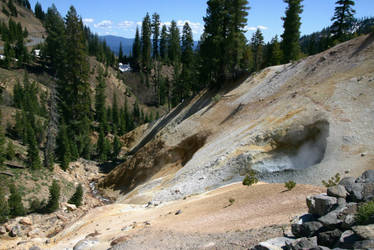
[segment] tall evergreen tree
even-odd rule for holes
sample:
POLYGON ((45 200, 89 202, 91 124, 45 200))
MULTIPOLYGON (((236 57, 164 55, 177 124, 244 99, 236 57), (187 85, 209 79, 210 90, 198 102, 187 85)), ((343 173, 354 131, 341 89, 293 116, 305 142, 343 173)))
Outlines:
POLYGON ((166 25, 163 25, 162 28, 161 32, 160 45, 160 56, 162 61, 165 62, 166 62, 167 58, 167 46, 168 34, 166 25))
POLYGON ((1 186, 0 189, 0 223, 3 223, 7 221, 9 213, 10 212, 9 209, 7 200, 6 200, 4 191, 1 186))
POLYGON ((149 14, 147 13, 143 20, 142 25, 142 36, 141 40, 142 50, 142 68, 147 72, 149 72, 151 68, 151 22, 149 14))
MULTIPOLYGON (((2 125, 0 128, 0 166, 2 166, 6 158, 5 141, 5 136, 4 131, 2 125)), ((1 121, 1 115, 0 117, 0 123, 1 121)))
POLYGON ((115 135, 113 143, 113 154, 112 159, 115 160, 117 159, 121 151, 122 145, 122 144, 117 135, 115 135))
POLYGON ((98 83, 96 87, 95 96, 95 105, 96 117, 96 121, 105 126, 107 121, 106 117, 105 98, 106 100, 105 91, 106 85, 102 70, 99 69, 98 79, 98 83))
POLYGON ((181 60, 183 65, 182 67, 181 80, 182 78, 181 86, 182 84, 181 89, 177 92, 180 92, 181 96, 181 98, 188 96, 189 92, 190 91, 194 89, 195 90, 197 89, 193 87, 193 78, 194 70, 193 68, 194 64, 193 41, 192 29, 190 27, 188 23, 189 22, 186 22, 183 27, 182 38, 182 55, 181 60))
POLYGON ((61 169, 66 170, 71 159, 71 149, 70 142, 67 131, 67 128, 64 122, 65 121, 62 121, 60 127, 57 139, 57 144, 56 155, 59 159, 61 163, 61 169))
POLYGON ((137 26, 136 31, 135 38, 132 49, 133 63, 133 68, 137 71, 138 71, 140 67, 141 53, 141 43, 140 39, 139 30, 137 26))
POLYGON ((180 62, 181 51, 180 44, 180 34, 178 26, 177 28, 177 24, 173 19, 172 21, 169 29, 168 46, 168 56, 170 61, 173 65, 180 62))
POLYGON ((33 170, 35 170, 40 169, 41 165, 41 163, 39 155, 39 151, 34 131, 31 125, 29 123, 27 126, 27 139, 28 143, 27 158, 27 162, 29 167, 33 170))
POLYGON ((160 18, 159 14, 155 13, 152 16, 152 23, 153 45, 153 58, 158 58, 160 54, 159 53, 159 45, 160 27, 160 18))
POLYGON ((253 54, 254 62, 254 71, 258 71, 262 68, 263 60, 263 54, 264 40, 262 33, 260 29, 257 29, 255 33, 253 35, 251 41, 252 50, 253 54))
POLYGON ((123 63, 123 58, 124 60, 123 55, 122 42, 120 42, 119 52, 118 61, 121 63, 123 63))
POLYGON ((271 41, 268 53, 268 57, 267 64, 269 66, 275 65, 279 65, 281 63, 282 57, 282 52, 280 47, 280 43, 278 41, 278 36, 275 36, 271 41))
POLYGON ((43 21, 44 21, 45 17, 45 14, 40 3, 38 1, 35 5, 34 10, 35 16, 39 19, 43 21))
POLYGON ((244 30, 246 23, 246 17, 249 9, 247 0, 208 0, 207 4, 208 6, 205 18, 204 32, 201 38, 200 49, 201 64, 200 71, 200 80, 208 84, 219 85, 230 75, 235 77, 236 73, 242 71, 243 60, 246 52, 244 30))
POLYGON ((334 4, 336 4, 334 16, 332 17, 331 21, 335 21, 331 27, 332 33, 335 39, 340 40, 344 40, 346 35, 347 35, 351 26, 354 16, 355 11, 352 7, 356 3, 352 0, 339 0, 334 4))
POLYGON ((23 216, 26 214, 25 209, 22 202, 22 198, 20 193, 14 184, 12 184, 9 186, 10 194, 8 201, 8 205, 10 213, 10 214, 12 217, 23 216))
POLYGON ((78 207, 82 205, 83 197, 83 189, 82 184, 79 184, 76 188, 76 190, 72 197, 69 199, 68 203, 76 205, 78 207))
POLYGON ((45 208, 45 212, 47 213, 51 213, 57 211, 59 207, 60 191, 60 187, 57 181, 58 180, 53 180, 53 182, 49 189, 49 199, 47 204, 45 208))
MULTIPOLYGON (((113 93, 113 97, 112 110, 112 119, 113 127, 118 127, 119 125, 119 120, 120 116, 118 108, 117 97, 116 93, 113 93)), ((114 132, 116 132, 115 130, 114 132)))
POLYGON ((283 26, 284 30, 282 37, 282 41, 281 46, 283 53, 283 62, 286 63, 290 62, 291 60, 295 60, 299 59, 300 55, 300 44, 299 44, 301 20, 300 15, 303 11, 303 7, 300 3, 304 0, 284 0, 284 2, 288 4, 285 14, 286 16, 281 18, 284 22, 283 26))
POLYGON ((71 6, 65 19, 66 31, 66 69, 64 73, 64 81, 62 85, 61 83, 63 104, 62 107, 65 121, 69 121, 69 126, 74 132, 75 135, 80 135, 86 133, 83 129, 83 122, 85 117, 90 117, 90 88, 88 80, 89 66, 87 54, 86 43, 83 31, 83 24, 81 19, 77 14, 75 7, 71 6))

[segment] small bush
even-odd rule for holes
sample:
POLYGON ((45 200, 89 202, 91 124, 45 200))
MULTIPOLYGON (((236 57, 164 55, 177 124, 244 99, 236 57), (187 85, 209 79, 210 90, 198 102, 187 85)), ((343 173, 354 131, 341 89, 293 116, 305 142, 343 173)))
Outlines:
POLYGON ((327 182, 324 180, 322 180, 322 184, 326 187, 331 187, 336 185, 340 182, 341 178, 339 173, 336 174, 336 175, 330 178, 327 182))
POLYGON ((53 180, 53 182, 49 189, 49 200, 47 204, 44 209, 46 213, 51 213, 56 211, 59 207, 60 189, 60 187, 57 181, 55 180, 53 180))
POLYGON ((291 180, 287 182, 285 182, 285 186, 289 192, 291 190, 296 186, 296 183, 293 181, 291 180))
POLYGON ((76 205, 78 207, 82 204, 83 196, 83 189, 81 184, 80 183, 77 187, 75 192, 68 202, 68 203, 76 205))
POLYGON ((254 170, 250 170, 248 174, 247 174, 243 180, 243 185, 251 186, 252 185, 258 182, 258 180, 256 176, 256 172, 254 170))
POLYGON ((222 97, 220 94, 217 94, 213 97, 212 98, 213 103, 216 103, 220 101, 222 97))
POLYGON ((232 205, 235 201, 235 199, 234 198, 230 198, 229 201, 230 205, 232 205))
POLYGON ((373 224, 374 222, 374 201, 370 201, 370 202, 365 203, 360 206, 356 215, 356 222, 361 225, 373 224))

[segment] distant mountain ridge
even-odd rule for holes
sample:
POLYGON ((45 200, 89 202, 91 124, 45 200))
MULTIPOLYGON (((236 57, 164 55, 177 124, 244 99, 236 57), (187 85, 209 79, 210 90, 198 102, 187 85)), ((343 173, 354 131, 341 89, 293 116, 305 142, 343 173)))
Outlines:
POLYGON ((134 38, 126 38, 118 36, 111 35, 107 35, 105 36, 99 36, 100 40, 105 40, 107 44, 116 55, 118 55, 119 51, 120 43, 122 43, 122 47, 124 55, 128 55, 127 56, 131 54, 133 42, 134 42, 134 38))
MULTIPOLYGON (((123 54, 128 56, 131 54, 132 48, 133 43, 135 39, 133 38, 126 38, 118 36, 111 35, 107 35, 105 36, 99 36, 100 41, 101 40, 105 40, 107 44, 116 55, 120 54, 119 53, 120 42, 121 43, 122 43, 123 54)), ((198 44, 198 42, 196 41, 194 41, 194 49, 196 49, 198 44)))

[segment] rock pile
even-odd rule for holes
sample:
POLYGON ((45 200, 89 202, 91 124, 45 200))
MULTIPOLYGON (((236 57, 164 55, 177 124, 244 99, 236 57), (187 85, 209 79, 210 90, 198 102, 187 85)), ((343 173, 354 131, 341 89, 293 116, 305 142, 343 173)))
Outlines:
MULTIPOLYGON (((366 202, 374 200, 374 170, 368 170, 362 174, 359 178, 346 177, 341 180, 338 185, 327 188, 327 194, 320 194, 307 197, 306 201, 309 211, 309 213, 299 217, 297 222, 291 225, 292 236, 281 237, 262 242, 253 248, 257 250, 261 249, 328 249, 332 248, 341 249, 374 249, 374 224, 366 225, 358 225, 357 220, 357 213, 360 206, 366 202)), ((373 213, 369 223, 374 223, 373 213)))

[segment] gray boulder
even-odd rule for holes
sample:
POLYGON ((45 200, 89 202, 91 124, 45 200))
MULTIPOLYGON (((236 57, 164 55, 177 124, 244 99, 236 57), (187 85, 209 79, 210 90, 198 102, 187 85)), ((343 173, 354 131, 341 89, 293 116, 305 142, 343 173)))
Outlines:
POLYGON ((0 226, 0 235, 6 234, 6 232, 7 232, 5 227, 4 226, 0 226))
POLYGON ((343 221, 342 220, 341 228, 348 230, 349 229, 355 224, 355 215, 351 214, 350 214, 346 216, 345 217, 343 221))
POLYGON ((18 237, 22 236, 21 231, 21 229, 19 225, 15 225, 17 226, 13 226, 9 233, 9 236, 14 237, 18 237))
POLYGON ((291 226, 291 230, 294 236, 299 237, 297 238, 304 237, 310 237, 315 236, 318 231, 323 227, 323 224, 321 222, 315 221, 309 221, 311 222, 306 222, 302 224, 292 224, 291 226))
POLYGON ((282 250, 286 246, 286 242, 292 243, 295 240, 290 238, 284 237, 278 237, 276 238, 270 239, 266 241, 260 243, 251 249, 254 250, 282 250))
POLYGON ((362 241, 356 241, 353 246, 354 249, 374 249, 374 240, 366 240, 362 241))
POLYGON ((374 183, 364 183, 363 189, 361 195, 362 193, 362 200, 365 201, 369 201, 374 199, 374 183))
POLYGON ((339 247, 345 249, 352 249, 355 242, 361 239, 351 230, 346 230, 348 231, 344 231, 340 237, 339 241, 337 245, 339 247))
POLYGON ((327 195, 330 196, 338 198, 347 198, 345 197, 349 194, 348 193, 343 185, 334 185, 336 186, 329 187, 327 190, 327 195))
POLYGON ((362 201, 363 199, 363 195, 362 195, 364 188, 364 183, 354 183, 352 186, 352 191, 351 191, 349 196, 349 200, 356 201, 362 201))
POLYGON ((339 240, 342 234, 342 233, 339 229, 335 229, 335 230, 323 232, 318 234, 318 244, 321 245, 329 247, 333 247, 339 240))
POLYGON ((343 222, 342 219, 339 218, 339 215, 341 211, 337 209, 337 210, 332 211, 329 213, 319 218, 318 221, 322 223, 325 227, 332 229, 336 228, 337 227, 343 222))
POLYGON ((352 230, 359 236, 363 239, 366 240, 374 240, 374 224, 369 224, 371 225, 366 225, 356 226, 352 227, 352 230))
POLYGON ((355 178, 353 177, 345 177, 339 182, 339 186, 340 185, 344 186, 347 192, 351 193, 352 189, 352 186, 355 182, 355 178))
POLYGON ((374 183, 374 170, 368 170, 366 171, 358 178, 356 180, 357 183, 374 183))
POLYGON ((297 239, 291 243, 287 242, 286 241, 286 246, 287 248, 292 250, 307 249, 318 247, 317 241, 317 237, 308 238, 304 237, 302 238, 297 239))
POLYGON ((308 208, 309 208, 309 213, 310 213, 319 217, 325 215, 336 207, 337 203, 337 198, 328 196, 325 194, 317 194, 319 195, 308 196, 306 200, 308 208))
POLYGON ((73 250, 83 250, 94 249, 94 247, 98 242, 99 241, 95 238, 88 238, 81 240, 77 242, 75 246, 74 245, 73 250))

